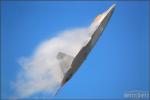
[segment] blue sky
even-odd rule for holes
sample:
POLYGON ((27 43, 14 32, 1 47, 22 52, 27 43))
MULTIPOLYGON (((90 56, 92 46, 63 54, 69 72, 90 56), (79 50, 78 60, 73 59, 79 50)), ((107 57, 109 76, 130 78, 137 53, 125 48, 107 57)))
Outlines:
MULTIPOLYGON (((11 85, 16 78, 17 74, 21 68, 18 63, 18 59, 23 56, 29 56, 33 53, 35 49, 43 40, 54 37, 61 31, 73 28, 84 27, 89 26, 95 17, 110 7, 114 3, 116 3, 116 8, 111 19, 108 24, 104 31, 102 36, 99 40, 96 45, 90 53, 88 57, 77 72, 75 74, 70 81, 67 82, 64 86, 54 98, 123 98, 124 92, 132 90, 138 90, 147 91, 149 87, 149 44, 149 20, 150 16, 148 12, 149 12, 149 6, 148 1, 120 2, 108 1, 104 2, 93 2, 89 1, 83 2, 80 1, 76 2, 70 2, 66 1, 58 2, 32 2, 34 1, 26 2, 22 2, 15 1, 11 2, 2 2, 1 5, 1 86, 1 90, 2 98, 8 98, 14 95, 14 90, 11 85)), ((33 96, 39 96, 43 94, 37 94, 33 96)))

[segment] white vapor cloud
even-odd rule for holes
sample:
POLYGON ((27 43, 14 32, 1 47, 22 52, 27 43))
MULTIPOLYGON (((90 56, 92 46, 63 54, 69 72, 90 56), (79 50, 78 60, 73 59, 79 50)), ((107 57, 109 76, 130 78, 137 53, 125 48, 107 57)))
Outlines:
POLYGON ((57 36, 50 39, 46 40, 38 45, 33 54, 29 57, 23 57, 19 59, 19 64, 21 65, 21 69, 17 76, 15 83, 15 87, 16 93, 19 97, 28 97, 41 92, 46 92, 50 94, 54 94, 60 86, 64 75, 61 70, 58 59, 56 57, 58 53, 58 52, 62 52, 72 56, 74 57, 79 51, 84 43, 86 43, 90 37, 90 33, 89 28, 76 28, 78 29, 74 29, 61 32, 57 36))

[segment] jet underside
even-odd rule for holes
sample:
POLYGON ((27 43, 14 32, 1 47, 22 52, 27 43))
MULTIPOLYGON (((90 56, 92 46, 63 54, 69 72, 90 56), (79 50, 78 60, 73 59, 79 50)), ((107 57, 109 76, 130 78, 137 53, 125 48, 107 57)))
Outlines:
MULTIPOLYGON (((100 22, 96 24, 98 24, 96 28, 91 34, 92 34, 88 42, 83 46, 75 57, 72 57, 68 55, 61 53, 58 55, 58 58, 62 59, 61 58, 62 56, 66 56, 66 59, 64 63, 62 61, 61 65, 66 66, 64 69, 63 70, 66 68, 67 70, 64 73, 64 77, 62 82, 61 85, 64 85, 73 75, 81 65, 87 57, 89 53, 96 43, 97 41, 100 37, 102 33, 110 18, 114 10, 115 6, 116 5, 112 5, 107 11, 100 15, 99 14, 100 18, 95 20, 97 21, 95 22, 100 21, 100 22), (68 66, 71 66, 68 69, 66 67, 68 66)), ((93 23, 95 23, 94 21, 93 23)))

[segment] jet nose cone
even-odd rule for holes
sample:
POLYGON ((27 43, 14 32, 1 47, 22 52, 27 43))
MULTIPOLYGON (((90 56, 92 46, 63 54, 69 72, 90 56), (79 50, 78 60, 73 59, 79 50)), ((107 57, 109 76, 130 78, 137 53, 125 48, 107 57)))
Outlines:
POLYGON ((107 11, 107 12, 111 12, 114 11, 114 10, 116 6, 116 4, 113 4, 107 11))
POLYGON ((109 8, 115 8, 116 6, 116 4, 114 4, 109 8))
POLYGON ((99 23, 107 16, 112 14, 116 6, 116 4, 114 4, 110 7, 108 7, 110 8, 103 13, 98 15, 93 22, 94 23, 99 23))
POLYGON ((100 25, 103 27, 105 26, 106 22, 107 23, 111 16, 116 6, 116 4, 113 4, 110 8, 109 6, 109 10, 108 8, 104 13, 98 15, 94 20, 91 25, 89 29, 90 30, 89 34, 90 32, 90 35, 93 34, 93 33, 100 25), (104 24, 105 25, 102 25, 100 24, 104 24))

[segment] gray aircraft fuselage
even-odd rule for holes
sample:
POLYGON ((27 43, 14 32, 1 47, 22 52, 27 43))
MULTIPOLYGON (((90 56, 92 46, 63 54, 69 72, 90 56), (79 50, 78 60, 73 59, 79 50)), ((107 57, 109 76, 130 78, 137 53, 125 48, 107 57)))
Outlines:
MULTIPOLYGON (((87 44, 82 47, 79 52, 74 58, 71 64, 71 68, 66 72, 62 82, 61 85, 64 85, 72 76, 77 70, 86 58, 91 50, 93 48, 97 41, 100 37, 102 33, 110 18, 115 8, 115 5, 112 5, 108 10, 103 13, 103 16, 102 14, 98 16, 100 18, 96 18, 95 21, 97 21, 101 20, 98 24, 97 28, 96 28, 91 36, 91 37, 87 44)), ((95 23, 94 21, 93 23, 95 23)))

